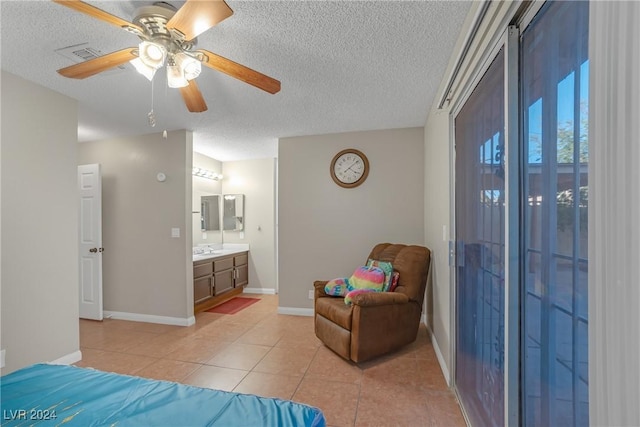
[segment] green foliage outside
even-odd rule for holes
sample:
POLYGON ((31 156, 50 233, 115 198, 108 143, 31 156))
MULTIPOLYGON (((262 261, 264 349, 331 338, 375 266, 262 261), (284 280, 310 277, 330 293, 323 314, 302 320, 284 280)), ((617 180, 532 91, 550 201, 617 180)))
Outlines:
MULTIPOLYGON (((580 136, 579 141, 574 141, 574 126, 572 121, 568 121, 560 125, 557 132, 557 161, 559 165, 574 163, 574 151, 577 146, 579 153, 579 160, 580 164, 588 164, 588 116, 586 103, 581 103, 580 114, 580 136)), ((572 188, 557 192, 557 225, 559 230, 571 229, 574 221, 574 207, 576 202, 572 188)), ((579 229, 583 231, 587 229, 588 186, 579 186, 579 196, 577 201, 579 214, 579 229)))

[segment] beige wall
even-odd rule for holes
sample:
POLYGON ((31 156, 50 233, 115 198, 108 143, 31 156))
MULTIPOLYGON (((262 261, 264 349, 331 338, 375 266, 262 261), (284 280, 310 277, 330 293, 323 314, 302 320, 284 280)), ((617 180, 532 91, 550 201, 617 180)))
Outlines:
MULTIPOLYGON (((201 210, 200 201, 201 196, 206 196, 216 194, 222 194, 222 186, 221 181, 217 181, 201 177, 193 176, 192 181, 193 186, 192 191, 193 195, 192 202, 192 227, 193 245, 204 244, 222 243, 222 231, 208 231, 204 234, 201 230, 200 211, 201 210)), ((211 158, 202 154, 193 152, 193 167, 197 167, 212 171, 221 174, 222 172, 222 162, 211 158)))
POLYGON ((1 230, 1 277, 2 293, 0 347, 6 350, 6 367, 1 370, 4 374, 33 363, 52 361, 79 351, 78 302, 77 164, 76 157, 77 133, 77 101, 2 71, 1 114, 1 230))
POLYGON ((250 243, 249 270, 249 281, 248 288, 258 288, 264 291, 276 290, 275 213, 275 158, 262 159, 228 162, 223 162, 223 174, 222 189, 224 194, 244 194, 245 223, 244 238, 240 238, 241 233, 233 231, 224 231, 224 243, 250 243))
POLYGON ((314 280, 350 276, 355 268, 363 264, 373 246, 381 242, 424 244, 424 137, 422 128, 403 129, 360 132, 327 135, 284 138, 279 141, 279 172, 278 183, 279 205, 279 303, 281 307, 311 309, 313 301, 307 298, 314 280), (370 162, 370 174, 361 186, 351 189, 341 188, 334 183, 329 174, 329 165, 335 154, 346 147, 362 150, 370 162))
POLYGON ((449 117, 447 113, 431 115, 425 127, 425 245, 432 249, 432 260, 431 281, 429 287, 429 315, 428 324, 437 339, 437 344, 445 360, 450 361, 450 345, 451 341, 450 324, 451 305, 450 292, 450 269, 448 259, 448 238, 451 225, 450 214, 450 190, 449 169, 450 154, 448 141, 449 123, 449 117))
POLYGON ((192 178, 192 134, 183 130, 170 132, 165 140, 160 133, 78 144, 79 164, 98 163, 102 164, 103 184, 103 271, 104 309, 108 311, 184 319, 193 315, 192 259, 192 178), (180 228, 180 238, 171 238, 171 228, 180 228), (164 172, 167 177, 165 182, 156 181, 157 172, 164 172))

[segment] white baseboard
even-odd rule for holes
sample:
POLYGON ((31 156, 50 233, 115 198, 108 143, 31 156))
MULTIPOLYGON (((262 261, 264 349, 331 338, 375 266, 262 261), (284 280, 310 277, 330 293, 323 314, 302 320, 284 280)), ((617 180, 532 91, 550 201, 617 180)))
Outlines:
POLYGON ((441 351, 439 348, 436 338, 432 331, 428 328, 431 338, 432 344, 442 371, 448 386, 451 387, 451 382, 450 373, 448 369, 441 351))
POLYGON ((306 316, 310 317, 314 316, 314 309, 312 308, 307 308, 285 307, 278 307, 277 311, 279 315, 280 314, 289 315, 306 316))
POLYGON ((275 295, 276 293, 275 289, 273 288, 252 288, 246 287, 248 288, 244 288, 243 293, 258 294, 275 295))
POLYGON ((133 313, 110 311, 104 311, 104 317, 114 319, 161 324, 180 326, 190 326, 195 324, 195 317, 193 316, 186 318, 182 318, 163 316, 152 315, 133 313))
POLYGON ((82 354, 80 350, 75 351, 52 361, 48 362, 49 364, 64 365, 70 365, 79 361, 82 360, 82 354))

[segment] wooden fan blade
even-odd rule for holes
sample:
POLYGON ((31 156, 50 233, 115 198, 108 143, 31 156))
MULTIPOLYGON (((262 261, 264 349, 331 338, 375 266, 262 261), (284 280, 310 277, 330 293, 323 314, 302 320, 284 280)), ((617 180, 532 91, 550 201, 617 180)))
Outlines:
POLYGON ((204 65, 216 70, 220 71, 230 76, 245 82, 269 93, 274 94, 280 91, 281 87, 281 82, 261 73, 204 49, 201 49, 196 51, 200 53, 204 56, 202 61, 204 65))
POLYGON ((120 65, 138 57, 134 52, 137 52, 137 48, 127 48, 108 54, 74 65, 58 70, 58 73, 65 77, 79 79, 83 79, 94 75, 120 65))
POLYGON ((70 8, 113 25, 123 28, 129 27, 137 30, 143 32, 141 28, 127 21, 120 18, 95 7, 79 0, 53 0, 54 2, 70 8))
POLYGON ((205 112, 208 108, 203 97, 195 80, 190 80, 188 86, 180 88, 180 91, 188 110, 191 112, 205 112))
POLYGON ((184 35, 186 40, 191 40, 215 25, 232 15, 233 11, 229 7, 223 0, 188 0, 175 14, 169 21, 166 26, 170 29, 175 29, 184 35))

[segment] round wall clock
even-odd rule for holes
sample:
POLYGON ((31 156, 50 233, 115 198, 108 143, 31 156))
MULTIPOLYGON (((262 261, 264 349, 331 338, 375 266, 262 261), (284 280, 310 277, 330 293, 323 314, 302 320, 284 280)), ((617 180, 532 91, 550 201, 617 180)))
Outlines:
POLYGON ((347 188, 357 187, 365 181, 369 172, 369 163, 367 158, 361 151, 354 149, 345 149, 336 154, 333 159, 330 166, 330 174, 335 183, 342 187, 347 188))

